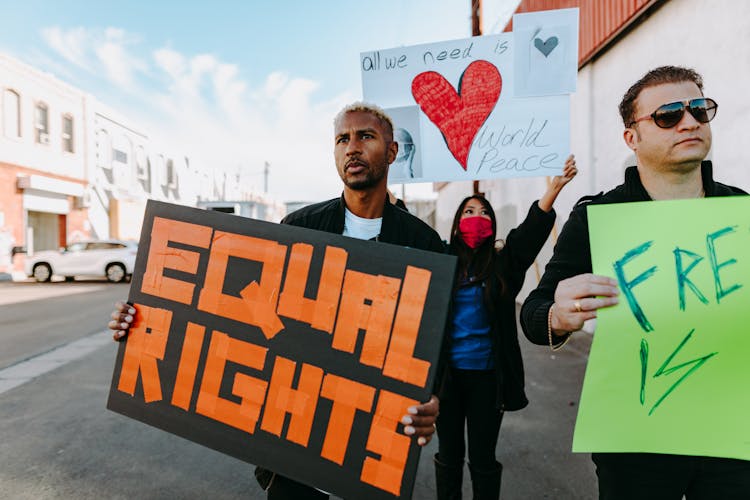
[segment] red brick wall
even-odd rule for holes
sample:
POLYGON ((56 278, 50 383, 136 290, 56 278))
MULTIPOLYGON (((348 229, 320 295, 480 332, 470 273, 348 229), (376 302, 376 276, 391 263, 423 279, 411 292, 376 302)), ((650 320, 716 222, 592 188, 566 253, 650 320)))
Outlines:
MULTIPOLYGON (((22 199, 22 191, 16 189, 16 177, 19 172, 17 168, 10 165, 0 163, 0 210, 4 215, 4 226, 12 235, 16 245, 23 245, 25 240, 24 229, 24 215, 22 199)), ((23 266, 23 261, 22 256, 17 256, 13 261, 13 269, 22 270, 23 266)), ((0 231, 4 228, 0 226, 0 231)), ((0 272, 4 272, 1 268, 0 272)))
POLYGON ((70 197, 72 206, 73 208, 69 214, 67 214, 67 229, 66 227, 67 244, 82 239, 89 239, 91 236, 90 229, 90 225, 88 222, 88 209, 75 209, 74 199, 70 197))
MULTIPOLYGON (((658 6, 668 0, 522 0, 514 13, 521 13, 579 7, 580 11, 579 34, 579 68, 586 64, 616 38, 650 9, 658 6)), ((504 31, 512 31, 512 19, 506 27, 504 31)))

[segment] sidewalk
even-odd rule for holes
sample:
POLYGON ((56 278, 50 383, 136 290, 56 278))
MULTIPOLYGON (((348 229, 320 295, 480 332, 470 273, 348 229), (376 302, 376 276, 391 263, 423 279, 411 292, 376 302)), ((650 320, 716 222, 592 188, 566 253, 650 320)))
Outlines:
POLYGON ((13 271, 9 272, 3 271, 0 274, 0 282, 13 281, 24 281, 29 278, 21 271, 13 271))
POLYGON ((5 305, 50 298, 73 294, 84 293, 99 290, 108 287, 110 284, 106 282, 72 282, 64 283, 60 282, 38 283, 32 280, 20 281, 4 281, 0 280, 0 306, 5 305))
MULTIPOLYGON (((573 433, 582 383, 592 336, 582 332, 575 335, 562 350, 553 352, 547 347, 532 345, 525 338, 519 327, 520 342, 526 370, 526 392, 531 404, 522 411, 507 413, 504 418, 496 451, 497 458, 504 466, 501 496, 502 500, 532 500, 543 499, 566 500, 584 500, 597 498, 597 483, 593 465, 589 454, 575 454, 571 453, 573 433)), ((434 473, 432 458, 437 450, 437 440, 433 440, 422 453, 413 496, 413 500, 432 500, 436 498, 434 473)), ((464 473, 463 498, 472 498, 468 467, 464 473)))

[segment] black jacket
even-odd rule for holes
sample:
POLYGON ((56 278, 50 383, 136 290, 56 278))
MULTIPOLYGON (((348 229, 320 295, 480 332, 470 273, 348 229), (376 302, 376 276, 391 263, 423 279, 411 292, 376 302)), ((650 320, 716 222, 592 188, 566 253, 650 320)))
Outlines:
MULTIPOLYGON (((438 235, 430 226, 410 213, 391 204, 386 196, 380 236, 379 234, 377 241, 424 250, 444 253, 445 245, 438 235)), ((287 224, 339 234, 343 234, 345 219, 345 203, 342 197, 304 207, 288 215, 282 220, 282 224, 287 224)))
MULTIPOLYGON (((535 344, 547 345, 549 341, 547 320, 549 309, 554 302, 554 293, 560 281, 580 274, 592 272, 589 237, 586 207, 590 204, 607 204, 646 201, 652 200, 641 182, 637 168, 633 166, 626 169, 624 183, 606 193, 582 198, 573 209, 569 218, 562 230, 551 259, 545 268, 545 272, 538 286, 525 300, 521 313, 521 324, 527 338, 535 344)), ((710 161, 703 161, 701 167, 704 191, 707 197, 727 196, 747 194, 741 189, 714 181, 712 175, 712 165, 710 161)))
MULTIPOLYGON (((524 389, 524 368, 518 339, 515 298, 522 288, 526 273, 546 241, 550 233, 556 217, 554 210, 545 213, 535 201, 530 208, 525 220, 507 235, 503 248, 499 250, 495 260, 496 267, 491 279, 497 281, 497 275, 503 276, 504 284, 502 295, 498 295, 499 286, 497 282, 493 283, 491 301, 494 306, 487 308, 495 313, 490 316, 491 335, 497 381, 496 408, 507 411, 520 410, 529 404, 524 389)), ((450 314, 446 327, 440 365, 439 397, 447 385, 450 370, 448 370, 452 323, 450 314)))

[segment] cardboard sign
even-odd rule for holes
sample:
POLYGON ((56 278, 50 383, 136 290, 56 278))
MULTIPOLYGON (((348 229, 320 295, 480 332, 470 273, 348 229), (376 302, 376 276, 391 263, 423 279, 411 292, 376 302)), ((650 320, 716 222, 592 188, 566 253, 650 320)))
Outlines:
POLYGON ((455 267, 454 257, 424 251, 157 202, 148 202, 129 299, 139 311, 126 341, 119 348, 108 404, 110 409, 214 449, 347 498, 410 498, 419 456, 416 440, 405 435, 400 421, 408 407, 430 399, 455 267))
POLYGON ((509 33, 367 52, 360 55, 364 100, 381 105, 394 120, 394 138, 399 144, 399 156, 389 170, 389 183, 447 181, 557 175, 561 173, 570 148, 569 115, 569 92, 573 91, 577 69, 577 9, 568 9, 558 17, 535 13, 524 16, 525 26, 537 18, 549 36, 537 49, 533 46, 540 32, 519 45, 513 33, 509 33), (521 79, 513 78, 520 64, 524 75, 521 79), (519 50, 528 56, 520 59, 513 54, 519 50), (572 89, 569 79, 573 74, 572 89))
POLYGON ((620 303, 615 307, 599 310, 596 330, 588 363, 574 437, 573 452, 646 452, 750 459, 750 400, 747 396, 750 385, 750 335, 750 196, 592 206, 588 208, 593 272, 613 277, 619 281, 620 303))

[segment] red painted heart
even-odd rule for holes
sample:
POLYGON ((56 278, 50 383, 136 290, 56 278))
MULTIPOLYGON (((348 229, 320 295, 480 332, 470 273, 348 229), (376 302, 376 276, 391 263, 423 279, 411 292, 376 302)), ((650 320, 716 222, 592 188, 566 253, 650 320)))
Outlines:
POLYGON ((487 61, 479 60, 471 63, 464 71, 459 81, 458 93, 453 87, 441 74, 431 71, 421 73, 412 80, 412 93, 417 103, 428 118, 436 125, 443 135, 449 150, 466 171, 469 152, 475 136, 494 108, 499 98, 502 87, 502 78, 497 68, 487 61))

